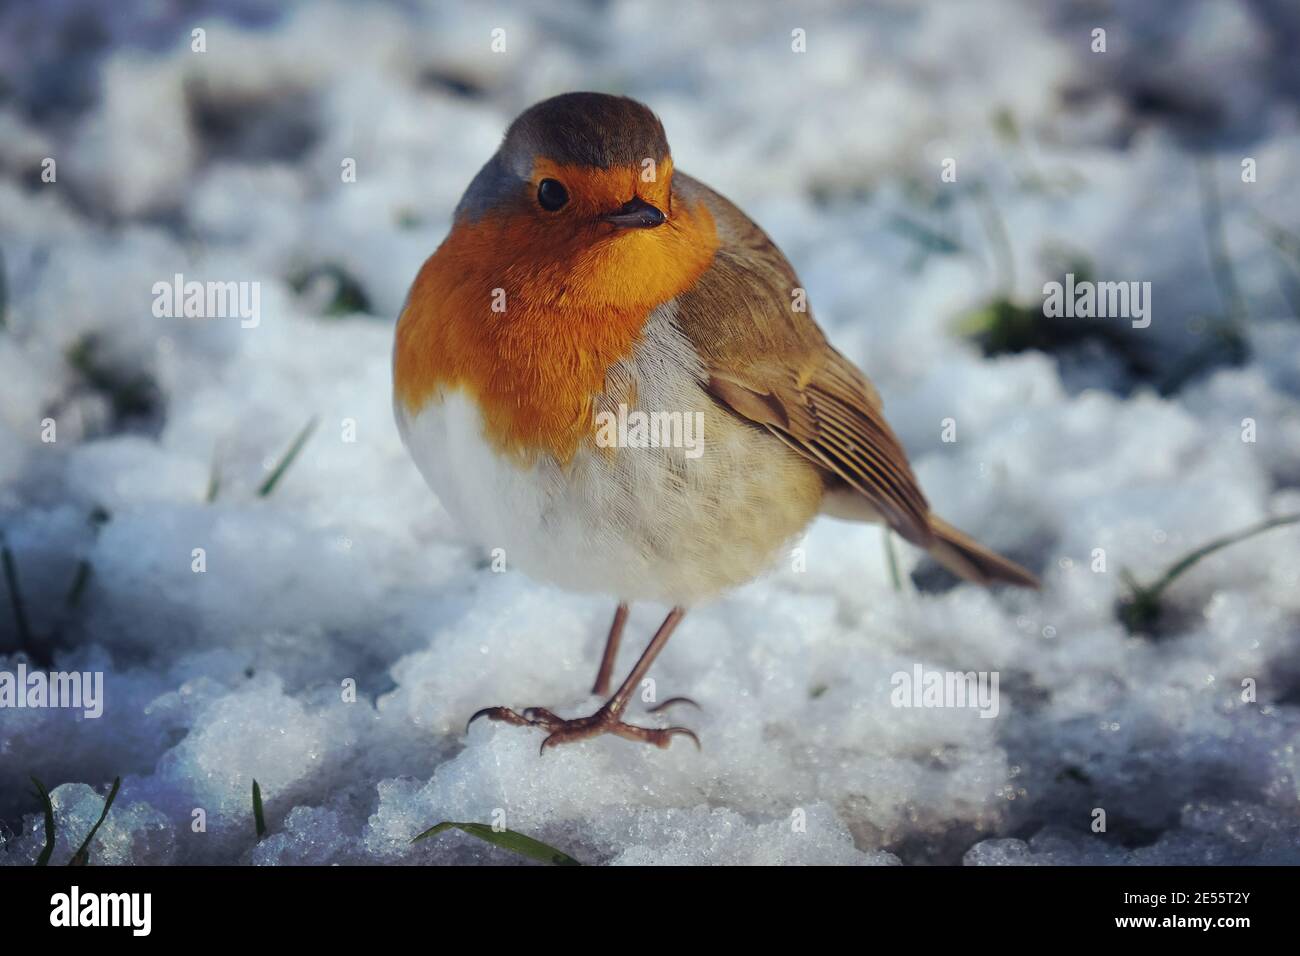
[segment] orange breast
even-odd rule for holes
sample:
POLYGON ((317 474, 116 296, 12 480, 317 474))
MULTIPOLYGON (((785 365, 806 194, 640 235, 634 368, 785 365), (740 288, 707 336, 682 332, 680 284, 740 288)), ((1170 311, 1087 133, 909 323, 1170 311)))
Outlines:
MULTIPOLYGON (((603 388, 607 368, 632 353, 650 311, 689 288, 709 266, 718 245, 713 219, 703 206, 688 207, 674 196, 667 223, 656 228, 620 230, 593 221, 588 229, 569 229, 535 214, 487 215, 475 222, 460 221, 418 274, 397 327, 394 361, 395 396, 412 414, 452 389, 462 389, 475 399, 485 418, 485 436, 497 449, 526 463, 542 452, 567 462, 593 427, 592 400, 603 388)), ((661 208, 669 208, 670 164, 654 182, 643 183, 637 169, 583 170, 583 200, 613 210, 634 191, 661 208)), ((574 182, 578 171, 553 168, 545 172, 574 182)))

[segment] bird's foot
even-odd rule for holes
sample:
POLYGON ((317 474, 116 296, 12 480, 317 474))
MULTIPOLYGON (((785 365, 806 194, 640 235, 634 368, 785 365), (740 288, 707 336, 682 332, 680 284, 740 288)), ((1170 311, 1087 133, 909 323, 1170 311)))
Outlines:
MULTIPOLYGON (((675 736, 685 736, 692 740, 698 749, 701 745, 694 732, 684 727, 646 728, 623 722, 615 710, 607 704, 590 716, 570 719, 562 718, 545 708, 531 707, 520 713, 505 707, 490 707, 479 710, 469 720, 467 727, 480 717, 517 726, 537 727, 548 732, 548 736, 542 741, 540 752, 544 753, 547 748, 609 733, 631 740, 667 748, 675 736)), ((674 698, 652 709, 658 711, 675 703, 695 703, 687 698, 674 698)))

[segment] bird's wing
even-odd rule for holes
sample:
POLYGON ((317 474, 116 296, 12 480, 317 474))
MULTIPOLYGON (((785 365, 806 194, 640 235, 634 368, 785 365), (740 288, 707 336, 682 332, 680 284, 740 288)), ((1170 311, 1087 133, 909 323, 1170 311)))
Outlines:
POLYGON ((898 439, 883 418, 881 399, 863 374, 829 344, 808 311, 797 309, 799 282, 791 266, 769 237, 733 204, 681 172, 674 175, 674 189, 688 202, 704 202, 715 219, 721 243, 712 265, 691 289, 677 297, 677 323, 702 358, 713 398, 740 416, 762 426, 825 472, 862 494, 901 535, 924 548, 934 540, 929 521, 929 508, 898 439))

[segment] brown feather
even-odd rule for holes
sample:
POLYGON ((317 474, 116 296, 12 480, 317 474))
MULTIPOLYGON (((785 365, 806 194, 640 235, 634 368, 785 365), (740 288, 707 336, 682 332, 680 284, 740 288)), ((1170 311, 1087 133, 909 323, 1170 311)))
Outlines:
POLYGON ((728 201, 679 171, 673 185, 686 196, 705 203, 714 217, 721 245, 708 271, 676 301, 678 325, 698 350, 710 374, 709 389, 717 400, 738 414, 765 427, 827 473, 828 481, 839 480, 863 494, 900 534, 919 546, 928 547, 934 539, 928 522, 929 507, 898 440, 882 416, 879 396, 861 373, 829 344, 809 313, 793 309, 794 290, 801 285, 792 267, 763 231, 728 201))
POLYGON ((931 557, 962 578, 981 584, 1005 583, 1032 588, 1039 588, 1039 582, 1035 575, 1014 562, 991 551, 940 518, 931 515, 931 525, 936 537, 935 543, 929 550, 931 557))
POLYGON ((674 193, 707 206, 717 227, 720 245, 711 265, 693 286, 677 298, 677 324, 699 352, 708 373, 708 392, 725 408, 767 430, 821 471, 828 491, 850 488, 865 499, 861 514, 878 516, 907 540, 926 549, 940 563, 963 578, 985 585, 998 582, 1037 588, 1037 580, 1029 571, 989 550, 932 514, 897 436, 884 419, 881 397, 862 373, 829 344, 809 312, 793 309, 794 290, 801 286, 792 267, 768 236, 729 201, 679 171, 674 178, 674 193))

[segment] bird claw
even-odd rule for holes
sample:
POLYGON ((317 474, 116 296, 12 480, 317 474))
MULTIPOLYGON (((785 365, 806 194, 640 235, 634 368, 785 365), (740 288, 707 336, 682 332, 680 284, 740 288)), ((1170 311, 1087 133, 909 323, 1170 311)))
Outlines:
POLYGON ((676 696, 647 709, 647 713, 657 713, 677 704, 686 704, 702 711, 702 707, 694 700, 688 697, 682 696, 676 696))
POLYGON ((533 715, 543 713, 557 721, 560 720, 553 715, 541 708, 527 708, 522 715, 506 707, 496 706, 483 708, 473 714, 466 723, 466 734, 473 722, 484 716, 491 720, 503 722, 516 726, 535 726, 543 723, 542 719, 533 715))
POLYGON ((667 749, 670 745, 673 737, 679 735, 689 738, 695 745, 698 751, 703 750, 696 734, 688 728, 677 726, 665 728, 645 728, 623 723, 619 723, 617 727, 611 728, 611 732, 628 739, 652 744, 662 749, 667 749))
MULTIPOLYGON (((505 707, 487 707, 476 712, 467 723, 467 729, 478 718, 483 717, 517 726, 537 727, 549 731, 539 747, 539 754, 544 754, 547 748, 604 734, 611 733, 629 740, 651 744, 663 749, 669 748, 673 738, 679 735, 687 737, 700 749, 700 741, 694 732, 685 727, 647 728, 625 723, 611 710, 605 707, 586 717, 565 719, 544 708, 531 706, 520 713, 505 707)), ((660 705, 658 710, 674 702, 684 702, 686 698, 675 698, 660 705)))

